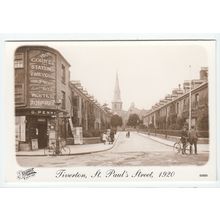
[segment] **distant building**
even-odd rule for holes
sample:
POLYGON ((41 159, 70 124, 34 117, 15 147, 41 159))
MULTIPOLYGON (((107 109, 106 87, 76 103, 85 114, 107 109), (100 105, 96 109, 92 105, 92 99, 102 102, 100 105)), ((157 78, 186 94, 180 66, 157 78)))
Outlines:
POLYGON ((114 92, 112 103, 112 113, 115 114, 119 115, 122 119, 123 123, 122 127, 126 127, 129 117, 132 114, 137 114, 139 117, 141 121, 142 119, 142 117, 146 114, 147 110, 143 109, 140 109, 136 108, 134 103, 133 102, 128 110, 128 111, 123 110, 122 105, 123 107, 123 103, 121 99, 121 96, 119 84, 118 74, 116 74, 116 78, 114 92))
POLYGON ((135 104, 136 103, 132 102, 127 112, 126 111, 125 121, 126 125, 129 118, 129 116, 133 114, 137 114, 138 115, 140 120, 142 121, 143 120, 143 116, 144 116, 146 115, 148 111, 144 109, 140 109, 136 107, 135 108, 135 104))
POLYGON ((191 125, 195 125, 198 130, 208 132, 208 126, 209 128, 208 119, 208 68, 202 68, 200 72, 200 79, 196 79, 183 82, 183 89, 181 89, 180 84, 178 89, 173 89, 172 94, 166 96, 153 106, 143 118, 144 125, 149 129, 155 129, 177 130, 182 129, 183 126, 189 123, 190 95, 191 93, 191 125))

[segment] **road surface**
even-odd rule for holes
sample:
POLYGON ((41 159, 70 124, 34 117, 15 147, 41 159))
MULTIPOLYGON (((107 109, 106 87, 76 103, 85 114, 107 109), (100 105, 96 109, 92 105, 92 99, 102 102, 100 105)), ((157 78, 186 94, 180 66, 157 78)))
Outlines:
POLYGON ((208 160, 208 152, 204 152, 197 155, 185 155, 177 154, 173 151, 172 147, 159 143, 149 138, 135 132, 131 132, 130 138, 126 138, 125 132, 120 132, 118 138, 115 143, 114 146, 111 150, 95 153, 80 155, 58 156, 18 156, 17 161, 21 166, 30 167, 63 167, 86 166, 158 166, 199 165, 204 165, 208 160))

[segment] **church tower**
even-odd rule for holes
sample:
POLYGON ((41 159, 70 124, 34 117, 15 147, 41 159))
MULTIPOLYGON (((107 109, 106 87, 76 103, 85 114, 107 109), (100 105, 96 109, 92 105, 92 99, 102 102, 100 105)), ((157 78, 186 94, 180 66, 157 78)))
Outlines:
POLYGON ((122 113, 122 103, 121 98, 119 85, 118 74, 116 74, 116 79, 114 91, 114 94, 112 102, 112 110, 113 114, 118 114, 120 117, 122 113))

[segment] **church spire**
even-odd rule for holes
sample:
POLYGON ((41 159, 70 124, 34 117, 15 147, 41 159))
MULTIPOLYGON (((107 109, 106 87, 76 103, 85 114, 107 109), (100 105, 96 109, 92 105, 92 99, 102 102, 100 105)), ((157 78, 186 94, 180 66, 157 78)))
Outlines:
POLYGON ((119 84, 118 75, 116 72, 116 79, 115 83, 114 94, 112 104, 112 111, 120 116, 122 113, 122 103, 121 98, 119 84))
POLYGON ((114 92, 113 102, 121 102, 120 88, 119 87, 118 73, 116 73, 116 78, 114 92))

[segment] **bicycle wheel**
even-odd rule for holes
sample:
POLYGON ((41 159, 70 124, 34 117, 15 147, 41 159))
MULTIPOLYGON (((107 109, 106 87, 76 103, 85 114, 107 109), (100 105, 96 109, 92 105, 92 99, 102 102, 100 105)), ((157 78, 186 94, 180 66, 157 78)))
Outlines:
POLYGON ((71 152, 70 147, 66 146, 65 146, 61 148, 61 154, 64 155, 69 155, 71 152))
POLYGON ((180 153, 181 151, 181 144, 179 143, 175 143, 173 147, 173 149, 176 153, 180 153))
POLYGON ((188 154, 186 155, 190 154, 190 144, 188 142, 185 147, 185 154, 188 154))

